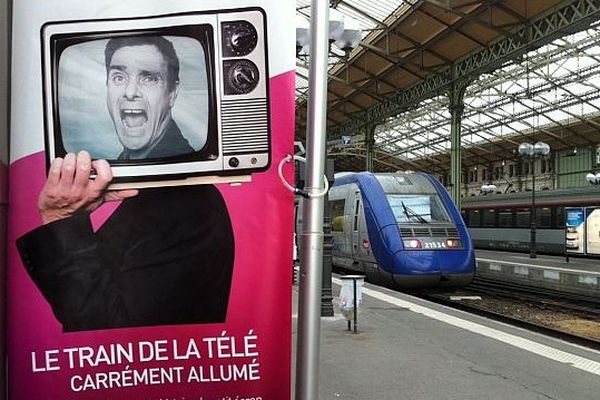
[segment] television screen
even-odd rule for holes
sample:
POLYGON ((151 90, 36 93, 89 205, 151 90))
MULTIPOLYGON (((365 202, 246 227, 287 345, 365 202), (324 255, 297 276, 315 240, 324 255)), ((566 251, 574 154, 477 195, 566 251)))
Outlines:
MULTIPOLYGON (((116 125, 122 124, 125 128, 144 128, 144 124, 151 124, 153 116, 148 114, 154 112, 143 95, 130 94, 127 100, 127 90, 144 92, 145 82, 152 82, 150 77, 138 77, 136 85, 142 88, 123 88, 122 99, 110 99, 110 88, 105 61, 105 50, 109 39, 100 39, 81 42, 65 48, 58 61, 58 107, 63 146, 66 152, 77 152, 85 149, 95 158, 116 160, 123 151, 123 145, 115 133, 116 125), (138 113, 128 118, 123 110, 112 119, 108 109, 115 106, 108 101, 120 102, 122 107, 137 107, 138 113)), ((172 43, 180 61, 179 80, 179 89, 172 108, 172 115, 182 133, 194 151, 200 151, 206 145, 208 125, 208 99, 209 99, 205 52, 203 46, 197 40, 187 37, 165 36, 164 38, 172 43)))
POLYGON ((178 157, 182 160, 216 159, 218 155, 218 141, 214 111, 214 98, 211 65, 212 26, 204 25, 175 28, 160 31, 116 32, 109 34, 60 34, 51 36, 53 93, 54 141, 56 157, 86 149, 94 159, 107 159, 114 165, 131 163, 131 160, 149 160, 178 157), (163 150, 167 144, 170 150, 163 150))

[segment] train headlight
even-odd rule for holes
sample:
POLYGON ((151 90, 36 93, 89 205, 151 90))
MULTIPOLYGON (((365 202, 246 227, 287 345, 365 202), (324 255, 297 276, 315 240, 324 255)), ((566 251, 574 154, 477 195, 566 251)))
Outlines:
POLYGON ((456 239, 447 239, 446 242, 446 246, 449 248, 455 248, 460 247, 460 240, 456 239))
POLYGON ((420 241, 415 239, 411 239, 413 240, 405 240, 403 241, 405 248, 414 249, 422 248, 422 245, 420 241))

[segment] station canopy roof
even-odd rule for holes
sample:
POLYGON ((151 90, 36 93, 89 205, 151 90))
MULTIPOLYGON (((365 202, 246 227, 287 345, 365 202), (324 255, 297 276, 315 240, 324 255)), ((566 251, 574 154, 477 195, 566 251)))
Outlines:
MULTIPOLYGON (((375 171, 420 170, 442 174, 447 173, 450 163, 450 93, 465 85, 462 131, 463 166, 483 165, 518 157, 516 150, 520 143, 542 141, 549 144, 554 154, 600 143, 600 2, 593 0, 553 0, 535 1, 513 0, 381 0, 375 1, 344 0, 332 2, 332 7, 358 22, 363 31, 362 42, 352 51, 343 51, 331 45, 329 61, 327 129, 328 154, 336 160, 336 170, 364 170, 366 154, 364 138, 369 129, 374 129, 375 171)), ((305 140, 309 55, 300 52, 297 58, 296 81, 296 140, 305 140)), ((310 0, 297 0, 297 15, 310 19, 310 0)))

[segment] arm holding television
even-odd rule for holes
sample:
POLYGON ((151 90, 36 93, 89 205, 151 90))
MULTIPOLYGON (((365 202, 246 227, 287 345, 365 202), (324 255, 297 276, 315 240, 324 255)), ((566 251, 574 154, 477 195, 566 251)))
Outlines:
POLYGON ((112 174, 109 163, 105 160, 92 160, 88 152, 81 151, 76 155, 69 152, 64 159, 58 157, 54 159, 48 173, 48 178, 40 194, 38 201, 38 208, 44 224, 69 217, 81 209, 91 213, 106 201, 116 201, 137 195, 138 190, 107 191, 108 186, 112 179, 112 174), (96 170, 97 176, 91 181, 90 176, 92 167, 96 170))
POLYGON ((64 159, 56 158, 52 163, 47 180, 38 198, 38 209, 44 224, 16 241, 26 269, 32 278, 50 304, 56 316, 66 329, 76 329, 80 326, 89 326, 98 323, 106 323, 101 316, 106 315, 106 310, 114 300, 105 295, 110 273, 101 263, 89 215, 104 202, 120 200, 137 195, 138 190, 129 190, 110 192, 106 190, 112 178, 110 166, 105 160, 92 161, 88 152, 82 151, 76 155, 72 153, 67 154, 64 159), (89 179, 93 167, 97 173, 96 179, 89 179), (91 315, 95 321, 88 320, 91 315))
POLYGON ((25 268, 33 281, 50 305, 54 314, 65 331, 74 331, 134 326, 224 322, 226 315, 234 258, 234 236, 226 204, 218 189, 211 185, 196 185, 146 189, 135 195, 137 191, 106 192, 106 188, 111 179, 110 168, 105 169, 103 163, 91 162, 85 153, 59 160, 39 196, 38 205, 44 224, 18 239, 17 244, 25 268), (116 198, 125 199, 96 232, 92 227, 89 214, 102 203, 116 198), (89 169, 96 168, 98 184, 89 180, 89 169))

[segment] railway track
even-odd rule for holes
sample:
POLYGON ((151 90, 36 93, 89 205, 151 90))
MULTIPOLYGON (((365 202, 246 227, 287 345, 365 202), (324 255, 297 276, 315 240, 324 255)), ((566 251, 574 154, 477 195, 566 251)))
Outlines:
POLYGON ((504 282, 477 279, 474 283, 461 291, 459 296, 455 293, 423 294, 419 296, 424 299, 496 320, 563 340, 600 351, 600 339, 568 331, 520 317, 509 308, 504 312, 500 306, 494 311, 480 305, 478 301, 463 301, 454 299, 467 299, 471 296, 479 295, 481 298, 485 298, 488 304, 496 299, 503 301, 508 298, 524 309, 530 307, 530 313, 535 314, 538 310, 542 309, 547 313, 573 314, 573 318, 600 320, 600 299, 576 295, 568 295, 554 291, 530 287, 504 282))
POLYGON ((544 305, 558 308, 562 310, 569 310, 586 314, 592 318, 600 318, 600 298, 576 294, 572 294, 548 289, 522 285, 505 281, 501 281, 488 279, 476 278, 473 283, 466 288, 467 290, 483 294, 492 294, 512 298, 516 300, 527 301, 544 305))

